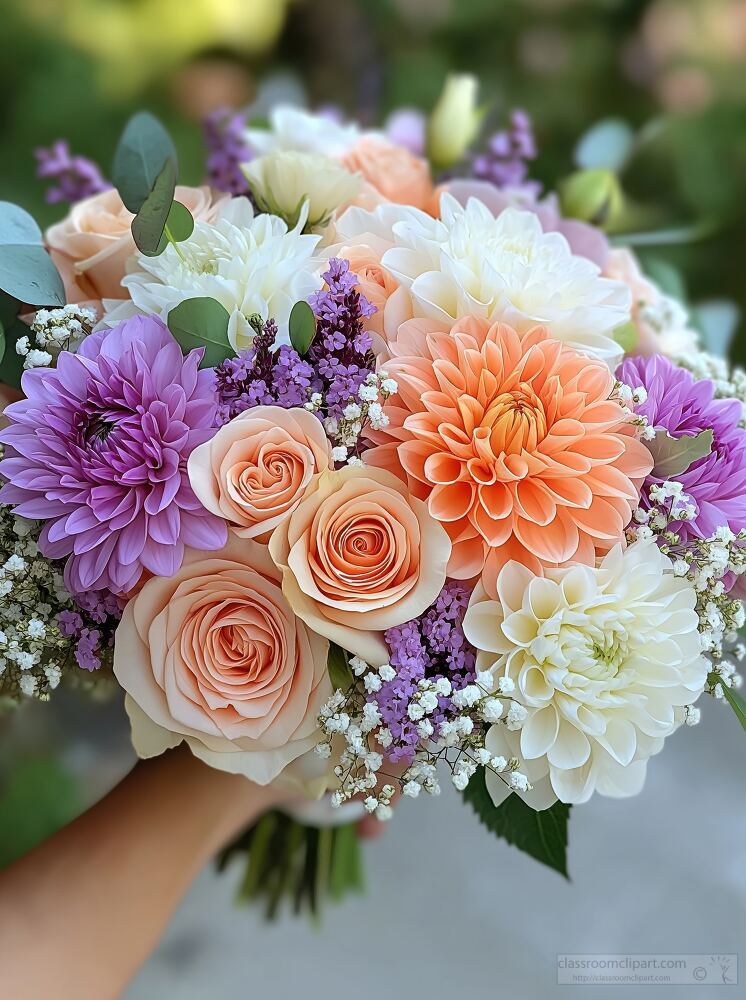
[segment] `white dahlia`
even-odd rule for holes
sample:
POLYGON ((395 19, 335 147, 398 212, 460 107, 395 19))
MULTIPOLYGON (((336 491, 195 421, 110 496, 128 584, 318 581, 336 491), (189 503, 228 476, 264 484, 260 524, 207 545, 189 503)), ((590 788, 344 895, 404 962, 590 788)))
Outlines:
MULTIPOLYGON (((597 568, 581 566, 546 571, 546 577, 537 577, 517 562, 508 563, 497 578, 497 600, 491 600, 480 585, 474 593, 463 624, 466 636, 478 650, 478 669, 494 674, 496 688, 514 685, 512 697, 529 712, 520 732, 511 732, 502 722, 490 727, 486 744, 493 754, 518 757, 535 790, 525 800, 536 808, 545 808, 556 798, 569 803, 585 802, 594 791, 619 798, 636 794, 643 786, 648 758, 661 750, 664 741, 684 720, 684 709, 702 694, 708 666, 701 652, 695 591, 685 579, 674 576, 671 562, 650 538, 609 552, 597 568)), ((487 786, 496 804, 510 792, 502 779, 488 771, 487 786)))
POLYGON ((345 169, 336 161, 320 154, 280 150, 256 158, 242 167, 243 171, 249 183, 254 200, 263 210, 284 218, 290 226, 296 225, 305 206, 308 228, 316 230, 326 226, 336 211, 353 200, 359 193, 363 184, 361 176, 345 169))
MULTIPOLYGON (((625 283, 602 277, 599 267, 586 258, 573 255, 565 238, 557 232, 544 233, 536 213, 509 207, 495 217, 481 201, 471 197, 464 207, 446 192, 440 199, 441 216, 438 220, 412 207, 398 207, 396 220, 391 219, 391 206, 384 206, 390 229, 390 245, 380 262, 410 293, 413 315, 439 320, 449 325, 468 314, 502 321, 523 332, 538 324, 547 326, 555 338, 564 340, 582 352, 605 360, 613 366, 623 352, 612 336, 614 329, 630 320, 631 294, 625 283)), ((337 227, 347 241, 353 242, 353 225, 363 226, 366 232, 380 232, 381 221, 362 218, 373 213, 358 212, 348 220, 343 214, 337 227)))
POLYGON ((255 215, 247 198, 236 198, 226 202, 214 223, 196 222, 192 235, 176 247, 170 244, 157 258, 135 254, 135 270, 122 280, 132 300, 106 314, 105 322, 108 326, 135 312, 158 315, 165 321, 171 309, 187 298, 209 296, 220 302, 230 314, 229 340, 237 352, 250 345, 254 333, 247 319, 253 314, 275 319, 278 325, 278 343, 289 343, 287 323, 292 306, 321 287, 325 258, 318 250, 319 236, 301 234, 307 217, 302 214, 296 227, 290 231, 283 219, 267 214, 255 215))
POLYGON ((298 107, 280 105, 269 113, 269 128, 249 128, 244 133, 248 145, 255 154, 262 155, 280 150, 291 150, 323 154, 335 158, 342 157, 356 145, 363 133, 355 123, 339 123, 327 116, 315 114, 298 107))

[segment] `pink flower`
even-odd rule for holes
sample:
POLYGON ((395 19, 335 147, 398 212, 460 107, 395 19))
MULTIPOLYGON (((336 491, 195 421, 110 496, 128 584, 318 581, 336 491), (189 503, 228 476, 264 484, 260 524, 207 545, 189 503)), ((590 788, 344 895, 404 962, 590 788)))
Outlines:
POLYGON ((208 555, 189 549, 181 568, 172 578, 151 578, 127 606, 116 636, 114 673, 127 694, 127 709, 131 719, 133 744, 140 757, 154 756, 185 740, 194 754, 215 768, 244 775, 266 785, 316 744, 319 708, 332 691, 327 672, 328 643, 298 620, 281 592, 279 575, 264 546, 232 536, 224 550, 208 555))
POLYGON ((188 464, 189 477, 194 492, 208 510, 226 520, 237 535, 247 538, 265 537, 300 503, 307 491, 314 475, 331 467, 331 448, 320 421, 312 414, 300 408, 286 409, 276 406, 257 406, 242 413, 220 429, 213 438, 193 451, 188 464))
POLYGON ((337 472, 327 472, 317 477, 306 499, 277 527, 270 540, 270 554, 283 573, 283 590, 293 611, 312 629, 372 663, 383 664, 388 656, 381 632, 418 616, 434 601, 443 586, 451 545, 446 531, 428 514, 426 504, 412 498, 404 485, 393 476, 381 470, 349 466, 337 472))

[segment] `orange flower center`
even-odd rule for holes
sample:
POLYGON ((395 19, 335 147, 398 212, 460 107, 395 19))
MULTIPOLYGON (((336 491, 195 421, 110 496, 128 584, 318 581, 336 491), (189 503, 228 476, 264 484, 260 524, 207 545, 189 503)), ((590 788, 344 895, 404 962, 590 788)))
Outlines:
POLYGON ((545 436, 547 431, 547 421, 542 402, 529 384, 521 383, 510 392, 501 392, 487 408, 479 426, 475 431, 474 438, 478 454, 481 449, 480 442, 489 441, 491 455, 496 456, 502 453, 519 454, 524 450, 533 451, 545 436))

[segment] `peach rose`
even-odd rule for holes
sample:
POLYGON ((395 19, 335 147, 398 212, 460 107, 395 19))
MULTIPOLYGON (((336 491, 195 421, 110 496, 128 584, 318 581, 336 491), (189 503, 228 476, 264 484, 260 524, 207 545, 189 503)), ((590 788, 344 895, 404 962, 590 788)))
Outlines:
MULTIPOLYGON (((87 303, 100 312, 101 300, 105 298, 123 299, 128 297, 121 286, 121 280, 125 273, 127 260, 136 250, 130 228, 133 217, 125 208, 117 191, 112 188, 73 205, 67 217, 47 230, 45 238, 50 254, 62 277, 68 302, 87 303)), ((176 186, 175 198, 188 208, 195 219, 209 221, 214 220, 218 206, 228 197, 205 187, 176 186)))
POLYGON ((425 159, 415 156, 404 148, 377 137, 363 137, 352 150, 343 156, 341 162, 352 173, 358 172, 385 201, 413 206, 436 216, 438 205, 428 163, 425 159))
POLYGON ((331 447, 319 419, 302 408, 284 409, 277 406, 258 406, 241 414, 220 429, 212 439, 195 449, 190 456, 188 466, 190 482, 196 495, 207 509, 226 520, 237 535, 247 538, 265 537, 302 501, 315 474, 331 467, 331 447))
POLYGON ((172 578, 152 578, 128 604, 116 634, 114 673, 127 694, 126 705, 132 726, 133 745, 140 757, 154 756, 185 740, 194 754, 212 766, 266 785, 317 743, 317 717, 322 703, 332 693, 327 671, 328 643, 298 620, 281 592, 280 575, 263 545, 233 536, 223 550, 210 554, 188 549, 181 569, 172 578))
POLYGON ((375 665, 386 663, 387 653, 381 632, 418 616, 434 601, 443 586, 451 545, 447 532, 429 514, 425 504, 412 498, 401 480, 382 470, 348 466, 338 472, 327 472, 318 477, 307 497, 276 529, 269 542, 270 555, 283 572, 283 590, 293 611, 311 628, 375 665))

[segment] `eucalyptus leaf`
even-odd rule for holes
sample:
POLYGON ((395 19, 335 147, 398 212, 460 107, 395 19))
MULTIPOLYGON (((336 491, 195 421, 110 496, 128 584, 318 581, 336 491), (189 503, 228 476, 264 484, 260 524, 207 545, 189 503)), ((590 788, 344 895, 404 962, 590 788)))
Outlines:
POLYGON ((174 161, 167 160, 155 181, 153 188, 143 203, 132 223, 132 233, 136 246, 147 256, 158 256, 162 251, 161 243, 173 204, 173 198, 176 181, 176 167, 174 161))
POLYGON ((177 243, 187 240, 192 234, 194 230, 194 219, 186 206, 177 201, 173 201, 170 208, 166 223, 166 231, 164 234, 167 240, 171 240, 177 243))
POLYGON ((328 670, 330 679, 332 686, 335 690, 340 689, 347 692, 353 681, 353 677, 351 669, 349 665, 347 653, 340 647, 334 643, 331 643, 329 648, 328 661, 328 670))
POLYGON ((652 454, 654 465, 652 472, 654 476, 664 479, 669 479, 685 473, 693 463, 711 453, 713 441, 713 433, 710 428, 693 435, 672 438, 666 430, 658 430, 652 440, 645 442, 652 454))
POLYGON ((0 205, 0 290, 4 293, 0 320, 6 325, 12 318, 7 311, 12 308, 12 303, 8 303, 6 297, 35 306, 59 306, 65 303, 64 286, 57 270, 43 246, 42 232, 32 216, 15 204, 2 201, 0 205))
POLYGON ((746 701, 740 693, 724 684, 721 684, 724 696, 733 709, 742 727, 746 730, 746 701))
POLYGON ((558 801, 548 809, 537 811, 526 805, 517 794, 512 794, 499 806, 495 806, 486 787, 484 768, 479 767, 472 777, 463 794, 465 800, 471 805, 481 822, 494 834, 568 878, 567 859, 569 805, 558 801))
POLYGON ((32 216, 18 205, 4 201, 0 201, 0 244, 25 245, 42 245, 43 239, 41 230, 32 216))
POLYGON ((582 136, 575 150, 575 161, 578 167, 585 169, 605 168, 619 173, 626 164, 633 150, 635 134, 631 126, 623 119, 609 118, 598 122, 582 136))
POLYGON ((741 319, 741 311, 737 303, 726 299, 712 299, 697 303, 692 312, 692 319, 701 333, 702 345, 706 351, 719 357, 727 358, 741 319))
POLYGON ((40 245, 0 243, 0 290, 20 301, 33 306, 61 306, 65 304, 65 292, 62 280, 56 268, 44 247, 40 245))
POLYGON ((152 191, 167 162, 171 162, 176 175, 177 154, 169 134, 157 118, 148 112, 138 112, 130 118, 117 145, 112 168, 113 181, 127 209, 137 215, 152 191))
POLYGON ((228 340, 229 314, 225 308, 212 297, 198 297, 185 300, 171 310, 168 316, 168 326, 171 332, 185 353, 198 348, 204 348, 204 355, 200 364, 201 368, 217 366, 227 357, 234 352, 228 340))
POLYGON ((316 321, 314 313, 308 303, 302 300, 295 303, 291 311, 289 319, 289 333, 291 344, 298 354, 303 356, 308 352, 316 333, 316 321))
POLYGON ((177 242, 182 242, 190 238, 194 230, 194 219, 187 207, 178 201, 174 201, 171 207, 168 218, 167 223, 172 238, 177 242))
POLYGON ((687 300, 687 290, 681 271, 664 258, 643 252, 641 259, 644 271, 663 292, 684 304, 687 300))

